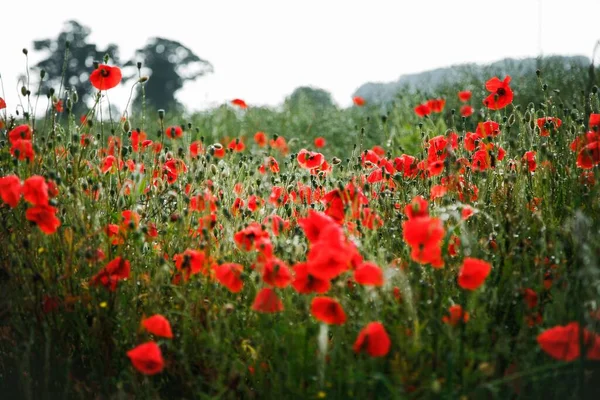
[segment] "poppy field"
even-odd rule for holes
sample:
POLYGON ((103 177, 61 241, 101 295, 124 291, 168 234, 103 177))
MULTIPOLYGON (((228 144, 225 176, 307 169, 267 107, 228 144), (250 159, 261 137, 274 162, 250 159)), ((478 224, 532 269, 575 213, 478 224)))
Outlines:
MULTIPOLYGON (((488 77, 483 85, 432 94, 405 93, 385 110, 358 96, 349 109, 292 108, 273 111, 238 98, 204 114, 181 115, 124 104, 120 115, 107 111, 111 90, 122 82, 121 70, 106 60, 89 72, 96 94, 87 114, 74 115, 77 92, 62 87, 37 99, 33 88, 23 86, 16 103, 0 98, 0 383, 3 398, 144 398, 409 399, 432 398, 489 399, 529 398, 600 399, 600 173, 600 103, 596 86, 561 93, 546 83, 543 69, 529 78, 538 101, 520 104, 521 86, 509 76, 488 77), (34 111, 39 100, 47 112, 34 111)), ((147 77, 141 75, 131 91, 143 91, 147 77)))

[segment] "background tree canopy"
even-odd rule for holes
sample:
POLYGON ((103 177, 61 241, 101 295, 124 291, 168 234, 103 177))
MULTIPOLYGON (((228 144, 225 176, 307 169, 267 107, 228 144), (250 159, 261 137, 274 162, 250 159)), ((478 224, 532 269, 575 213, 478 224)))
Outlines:
MULTIPOLYGON (((100 49, 94 44, 89 42, 90 29, 72 20, 67 22, 57 38, 34 41, 34 50, 48 52, 47 57, 34 66, 37 71, 45 70, 46 75, 41 87, 41 94, 47 94, 52 87, 58 95, 61 89, 76 89, 81 101, 73 105, 73 112, 77 114, 86 112, 91 100, 94 90, 89 81, 89 74, 93 69, 94 61, 101 62, 106 54, 110 56, 112 64, 119 66, 119 53, 117 45, 111 44, 104 49, 100 49)), ((148 69, 150 78, 144 86, 146 104, 150 109, 169 108, 182 108, 175 98, 176 93, 184 86, 185 82, 194 80, 214 70, 212 64, 196 55, 193 51, 179 42, 159 37, 150 39, 144 47, 137 50, 133 59, 127 62, 124 66, 137 66, 139 62, 144 68, 148 69)), ((133 101, 141 101, 142 93, 139 89, 133 101)), ((124 81, 138 77, 138 73, 125 77, 124 81)))
POLYGON ((42 84, 42 94, 48 93, 49 88, 54 88, 58 94, 61 89, 76 89, 82 101, 74 105, 74 112, 82 112, 86 108, 86 104, 91 97, 93 89, 89 81, 89 74, 93 68, 93 62, 102 60, 104 54, 109 54, 115 64, 119 62, 117 45, 111 44, 105 49, 101 50, 94 44, 89 43, 88 40, 91 30, 75 21, 67 21, 63 29, 56 39, 49 39, 34 41, 34 50, 48 52, 48 57, 36 64, 34 68, 39 71, 44 70, 46 73, 46 77, 42 84))
MULTIPOLYGON (((145 94, 147 106, 155 109, 175 107, 180 107, 175 97, 176 92, 181 89, 186 81, 192 81, 208 73, 213 72, 213 67, 210 62, 201 58, 179 42, 158 37, 149 40, 145 47, 136 51, 136 55, 134 59, 125 64, 125 66, 134 66, 140 61, 144 68, 148 68, 151 72, 149 81, 145 84, 145 94)), ((136 97, 135 101, 141 101, 141 90, 136 97)))

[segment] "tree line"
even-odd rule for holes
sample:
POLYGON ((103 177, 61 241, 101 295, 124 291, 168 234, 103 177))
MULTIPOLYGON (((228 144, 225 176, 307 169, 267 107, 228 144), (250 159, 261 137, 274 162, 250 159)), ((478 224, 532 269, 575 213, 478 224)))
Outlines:
MULTIPOLYGON (((150 78, 144 88, 144 95, 147 106, 156 109, 181 107, 175 96, 187 81, 191 81, 214 71, 210 62, 200 57, 180 42, 160 37, 150 38, 144 47, 136 50, 133 59, 122 61, 119 56, 119 47, 115 44, 110 44, 103 50, 89 40, 91 29, 72 20, 66 22, 63 29, 56 38, 33 41, 34 50, 47 52, 47 57, 36 64, 33 68, 44 73, 47 78, 41 83, 42 94, 47 94, 56 89, 76 90, 81 101, 73 105, 73 112, 85 112, 85 108, 92 98, 94 90, 89 81, 89 75, 96 63, 101 62, 108 55, 114 64, 136 72, 124 76, 123 82, 139 79, 142 74, 142 68, 149 73, 150 78)), ((133 99, 134 103, 141 101, 142 92, 138 91, 133 99)))

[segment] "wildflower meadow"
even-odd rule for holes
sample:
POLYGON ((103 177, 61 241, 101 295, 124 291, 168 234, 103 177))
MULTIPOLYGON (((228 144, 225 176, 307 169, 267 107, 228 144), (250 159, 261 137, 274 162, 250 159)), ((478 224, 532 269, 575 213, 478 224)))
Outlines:
POLYGON ((592 74, 590 84, 561 91, 551 85, 543 67, 524 79, 490 75, 482 84, 448 88, 437 93, 405 92, 385 108, 356 96, 348 109, 303 105, 274 110, 235 99, 209 111, 192 114, 147 106, 143 101, 148 77, 141 74, 129 84, 143 102, 118 105, 125 111, 115 115, 110 106, 111 90, 123 81, 121 68, 106 57, 88 71, 94 94, 83 115, 73 111, 81 102, 76 91, 64 85, 40 94, 25 81, 18 96, 0 97, 0 397, 4 399, 136 398, 235 399, 435 399, 600 399, 600 122, 599 79, 592 74), (523 105, 519 97, 537 99, 523 105))

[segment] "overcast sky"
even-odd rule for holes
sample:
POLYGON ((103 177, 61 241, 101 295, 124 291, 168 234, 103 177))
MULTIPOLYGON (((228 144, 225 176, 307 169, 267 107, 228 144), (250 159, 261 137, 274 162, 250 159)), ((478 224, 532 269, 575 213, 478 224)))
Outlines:
MULTIPOLYGON (((25 70, 22 47, 32 48, 32 40, 56 37, 67 20, 74 19, 93 30, 89 39, 103 49, 108 43, 117 43, 122 61, 129 59, 137 48, 143 47, 149 37, 158 36, 179 41, 213 64, 215 73, 185 86, 178 97, 189 109, 204 109, 239 97, 254 105, 277 105, 298 86, 310 85, 328 90, 340 106, 348 106, 355 89, 367 81, 395 81, 400 75, 466 62, 490 62, 507 57, 517 58, 553 54, 591 56, 595 42, 600 38, 600 0, 507 0, 495 1, 473 0, 382 1, 378 0, 309 0, 295 1, 273 0, 220 0, 216 1, 186 0, 146 1, 107 0, 87 2, 79 0, 31 0, 25 3, 17 1, 2 1, 0 8, 0 67, 8 102, 16 101, 16 77, 25 70)), ((127 88, 114 91, 116 99, 126 98, 127 88)), ((30 62, 35 63, 41 56, 30 50, 30 62)))

